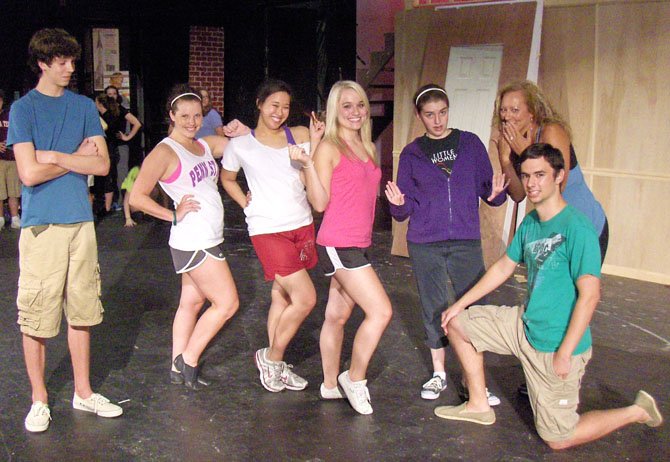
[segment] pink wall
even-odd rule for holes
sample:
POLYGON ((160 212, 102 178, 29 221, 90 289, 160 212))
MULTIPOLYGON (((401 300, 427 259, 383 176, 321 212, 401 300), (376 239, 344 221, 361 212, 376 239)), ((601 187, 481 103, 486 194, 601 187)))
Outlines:
MULTIPOLYGON (((394 18, 396 13, 403 10, 405 6, 405 0, 357 0, 357 54, 367 63, 369 63, 371 51, 382 51, 384 47, 384 33, 390 32, 394 32, 394 18)), ((357 61, 357 68, 368 67, 357 61)))

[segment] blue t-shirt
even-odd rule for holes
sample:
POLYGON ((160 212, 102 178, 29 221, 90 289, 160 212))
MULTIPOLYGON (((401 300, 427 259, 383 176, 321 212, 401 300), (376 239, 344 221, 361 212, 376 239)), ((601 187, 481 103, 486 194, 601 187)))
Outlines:
MULTIPOLYGON (((69 154, 74 153, 85 138, 103 135, 98 113, 92 100, 66 90, 63 95, 56 97, 47 96, 34 89, 13 104, 10 113, 10 126, 8 136, 8 146, 30 141, 37 150, 51 150, 69 154)), ((49 224, 79 223, 93 220, 92 210, 88 198, 87 175, 71 172, 35 186, 22 186, 22 227, 49 224)))
POLYGON ((212 108, 203 118, 201 128, 197 133, 195 137, 200 138, 207 136, 216 135, 216 128, 222 126, 222 120, 220 114, 216 110, 212 108))
MULTIPOLYGON (((564 209, 551 219, 544 222, 540 221, 536 209, 529 213, 524 219, 507 251, 508 257, 518 263, 525 262, 528 274, 526 308, 523 319, 526 336, 530 344, 537 350, 543 352, 555 352, 560 346, 566 334, 578 294, 576 283, 582 275, 591 275, 599 277, 601 264, 599 243, 595 230, 587 217, 571 205, 566 205, 564 209)), ((591 335, 589 326, 572 354, 581 354, 591 346, 591 335)))

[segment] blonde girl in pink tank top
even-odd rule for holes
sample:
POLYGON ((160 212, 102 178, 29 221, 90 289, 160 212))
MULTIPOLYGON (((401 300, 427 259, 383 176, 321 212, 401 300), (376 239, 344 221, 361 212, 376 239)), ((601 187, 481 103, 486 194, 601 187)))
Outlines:
POLYGON ((333 85, 328 98, 325 134, 312 159, 298 149, 291 149, 291 157, 303 163, 308 198, 314 209, 325 213, 317 238, 320 262, 326 275, 332 276, 320 342, 324 380, 321 386, 321 397, 325 399, 347 398, 354 409, 361 414, 369 414, 373 412, 367 387, 366 372, 373 354, 392 316, 391 303, 377 275, 368 262, 366 251, 370 244, 376 197, 381 174, 371 139, 370 109, 368 100, 363 89, 354 81, 340 81, 333 85), (356 305, 360 306, 366 316, 355 335, 349 370, 340 373, 340 359, 344 334, 344 326, 356 305))

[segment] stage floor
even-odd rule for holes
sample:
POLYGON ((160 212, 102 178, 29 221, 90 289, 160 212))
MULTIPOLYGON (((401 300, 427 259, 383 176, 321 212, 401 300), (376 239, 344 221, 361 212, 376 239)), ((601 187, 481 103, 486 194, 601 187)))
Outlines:
MULTIPOLYGON (((123 401, 124 415, 115 419, 104 419, 72 409, 73 381, 64 327, 58 337, 48 342, 46 370, 53 422, 43 434, 29 434, 22 424, 30 405, 30 389, 24 365, 15 302, 18 273, 17 251, 18 231, 7 228, 0 232, 0 367, 3 372, 0 382, 0 459, 11 461, 170 461, 174 460, 201 461, 389 461, 404 460, 523 461, 658 461, 670 459, 670 424, 657 429, 635 424, 585 446, 558 453, 547 448, 535 431, 529 402, 516 393, 523 373, 515 358, 486 354, 488 387, 503 400, 496 410, 497 422, 489 427, 440 419, 433 415, 434 406, 460 403, 456 386, 460 381, 460 372, 451 351, 448 360, 448 388, 437 401, 423 401, 418 394, 431 369, 429 352, 424 345, 417 295, 408 259, 390 256, 390 231, 377 225, 371 259, 393 302, 394 317, 373 358, 367 377, 375 414, 361 417, 344 401, 321 401, 317 393, 322 379, 318 340, 327 294, 327 279, 312 271, 319 302, 287 351, 286 360, 311 383, 304 392, 269 393, 261 386, 253 359, 254 352, 267 344, 265 325, 271 287, 265 281, 236 206, 227 201, 226 252, 240 295, 240 310, 205 351, 203 373, 214 381, 208 389, 196 392, 169 383, 171 324, 179 295, 179 278, 173 271, 167 244, 169 225, 144 218, 134 229, 123 228, 121 213, 104 218, 97 227, 105 312, 104 324, 92 329, 92 380, 95 390, 116 401, 123 401)), ((586 371, 581 394, 581 410, 618 407, 631 403, 640 388, 655 396, 667 420, 670 416, 670 352, 669 287, 606 275, 603 279, 603 298, 593 319, 594 356, 586 371)), ((490 302, 509 305, 521 302, 525 293, 522 271, 492 295, 490 302)), ((347 325, 343 361, 348 364, 355 328, 363 318, 359 309, 347 325)))

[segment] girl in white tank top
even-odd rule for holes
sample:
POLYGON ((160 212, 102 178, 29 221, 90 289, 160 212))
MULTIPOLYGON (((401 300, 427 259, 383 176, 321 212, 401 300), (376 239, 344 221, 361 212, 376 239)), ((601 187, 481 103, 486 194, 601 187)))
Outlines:
POLYGON ((221 156, 228 142, 227 138, 217 136, 205 137, 196 141, 195 136, 202 123, 202 103, 196 91, 185 85, 175 87, 169 100, 169 114, 174 126, 171 134, 155 147, 145 160, 130 195, 130 205, 158 218, 172 223, 170 246, 177 250, 172 252, 193 251, 193 256, 202 259, 182 273, 182 290, 173 326, 172 368, 169 375, 172 383, 182 383, 194 390, 209 384, 199 374, 198 361, 206 346, 238 309, 239 302, 236 288, 228 265, 219 249, 220 259, 205 251, 223 242, 223 205, 217 189, 218 169, 214 158, 221 156), (175 210, 168 209, 155 202, 149 195, 158 181, 175 203, 175 210), (212 304, 202 315, 198 315, 206 299, 212 304))

